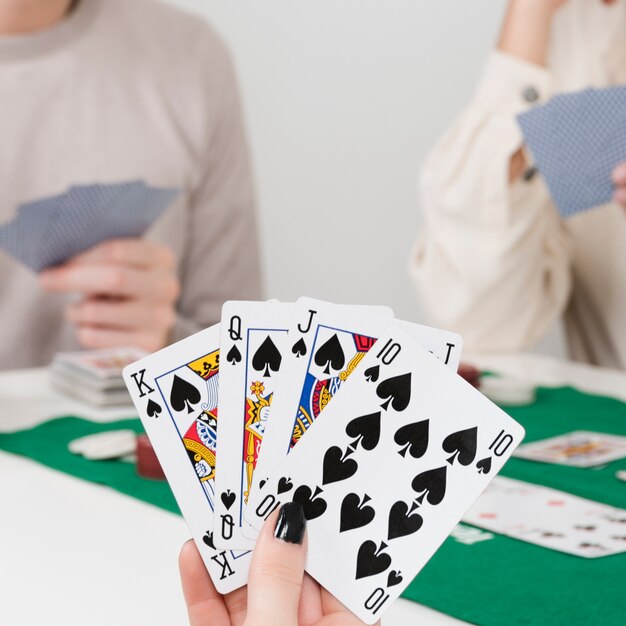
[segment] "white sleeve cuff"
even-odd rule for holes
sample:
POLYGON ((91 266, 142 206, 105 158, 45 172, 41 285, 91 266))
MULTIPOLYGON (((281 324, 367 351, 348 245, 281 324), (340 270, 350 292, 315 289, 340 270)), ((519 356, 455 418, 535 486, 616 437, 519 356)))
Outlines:
POLYGON ((487 62, 473 99, 474 106, 516 114, 520 113, 532 107, 547 101, 551 95, 551 78, 550 73, 546 68, 536 65, 504 52, 495 49, 491 54, 487 62))

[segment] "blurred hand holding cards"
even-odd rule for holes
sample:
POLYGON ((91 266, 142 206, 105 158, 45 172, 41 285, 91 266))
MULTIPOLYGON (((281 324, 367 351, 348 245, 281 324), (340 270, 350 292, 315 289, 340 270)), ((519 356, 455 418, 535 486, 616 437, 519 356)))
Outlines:
POLYGON ((66 192, 20 205, 13 220, 0 227, 0 247, 17 260, 36 272, 61 263, 94 246, 107 240, 142 236, 155 221, 173 201, 180 191, 174 188, 159 188, 146 185, 142 180, 108 184, 75 185, 66 192))
POLYGON ((545 105, 536 107, 517 117, 526 143, 534 158, 536 167, 545 180, 553 200, 561 216, 566 218, 585 210, 604 205, 612 201, 614 191, 612 173, 616 166, 626 161, 626 86, 598 89, 586 89, 582 91, 557 95, 545 105))
POLYGON ((132 347, 64 353, 58 353, 54 358, 50 367, 50 378, 52 386, 63 393, 91 405, 102 407, 130 404, 130 398, 122 376, 123 368, 137 360, 144 357, 147 353, 140 349, 132 347))
POLYGON ((462 343, 458 335, 394 319, 385 309, 336 305, 302 297, 296 304, 243 302, 225 303, 221 323, 125 367, 124 379, 205 564, 220 594, 246 584, 251 552, 259 526, 284 501, 300 501, 309 523, 308 572, 368 624, 377 620, 423 566, 520 442, 524 430, 456 373, 462 343), (275 411, 283 395, 289 398, 276 433, 276 448, 266 449, 266 436, 274 427, 275 411))

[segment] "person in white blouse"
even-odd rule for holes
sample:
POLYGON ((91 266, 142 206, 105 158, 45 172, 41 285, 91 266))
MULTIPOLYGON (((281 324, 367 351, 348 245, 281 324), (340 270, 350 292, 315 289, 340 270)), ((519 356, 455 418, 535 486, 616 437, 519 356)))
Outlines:
POLYGON ((510 351, 530 348, 550 331, 559 317, 564 319, 569 353, 574 359, 625 370, 626 364, 626 163, 613 171, 614 202, 565 220, 559 217, 545 184, 532 166, 516 118, 517 114, 547 100, 556 93, 626 83, 626 0, 510 0, 497 48, 490 56, 472 101, 432 151, 423 169, 420 186, 425 225, 411 256, 411 273, 433 323, 463 333, 467 349, 478 351, 510 351))

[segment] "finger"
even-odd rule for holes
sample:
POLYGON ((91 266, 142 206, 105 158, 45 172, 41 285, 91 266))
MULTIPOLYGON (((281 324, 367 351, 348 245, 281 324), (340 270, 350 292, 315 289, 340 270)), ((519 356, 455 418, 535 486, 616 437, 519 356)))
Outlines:
POLYGON ((178 282, 174 275, 160 272, 149 272, 129 267, 118 265, 106 265, 70 265, 44 271, 40 276, 40 283, 44 289, 54 292, 75 292, 90 295, 144 298, 154 301, 174 301, 178 294, 178 282))
POLYGON ((336 598, 327 590, 323 587, 321 590, 321 599, 323 610, 324 615, 332 615, 338 613, 349 612, 349 610, 336 598))
POLYGON ((248 587, 248 611, 245 622, 249 626, 297 626, 299 602, 302 588, 306 550, 305 541, 305 520, 302 507, 299 503, 292 502, 285 504, 268 518, 257 540, 250 568, 248 587))
MULTIPOLYGON (((359 619, 342 603, 337 599, 328 591, 324 587, 321 590, 321 599, 323 610, 324 618, 317 623, 316 626, 334 626, 341 623, 341 626, 364 626, 364 622, 359 619)), ((380 626, 380 621, 377 621, 374 626, 380 626)))
POLYGON ((301 626, 312 626, 318 623, 323 615, 321 597, 321 588, 319 584, 306 573, 304 576, 298 614, 298 624, 301 626))
POLYGON ((134 331, 127 331, 116 329, 110 329, 105 327, 89 326, 85 325, 76 327, 76 334, 80 343, 84 348, 97 349, 111 348, 132 346, 143 349, 149 352, 153 352, 162 348, 166 343, 166 333, 162 333, 155 331, 151 333, 142 331, 138 332, 134 331))
POLYGON ((190 622, 190 626, 231 626, 230 618, 222 597, 216 590, 197 549, 193 541, 189 540, 183 545, 179 558, 179 567, 183 592, 190 622))
POLYGON ((626 163, 622 163, 615 168, 612 173, 612 180, 615 185, 626 185, 626 163))
POLYGON ((614 195, 614 200, 625 208, 626 208, 626 187, 620 187, 615 190, 614 195))
POLYGON ((524 151, 521 147, 517 152, 513 154, 510 160, 509 167, 509 182, 512 183, 522 176, 527 166, 526 158, 524 152, 524 151))
POLYGON ((126 239, 115 239, 106 241, 91 248, 69 260, 64 266, 103 264, 114 264, 135 266, 140 268, 153 267, 161 267, 165 269, 174 269, 176 260, 174 253, 168 247, 143 239, 130 238, 126 239))
POLYGON ((174 323, 175 313, 173 305, 155 304, 140 300, 126 300, 91 297, 70 305, 66 312, 67 319, 74 324, 79 325, 98 326, 129 331, 135 329, 147 328, 169 330, 174 323))
POLYGON ((224 596, 224 600, 229 614, 232 626, 243 626, 246 617, 247 607, 247 586, 244 586, 224 596))

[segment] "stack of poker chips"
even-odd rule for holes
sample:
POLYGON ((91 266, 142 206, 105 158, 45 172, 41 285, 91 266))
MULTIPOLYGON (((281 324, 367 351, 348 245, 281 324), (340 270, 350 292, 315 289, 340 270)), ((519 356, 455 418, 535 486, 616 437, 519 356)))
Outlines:
POLYGON ((135 463, 137 474, 145 478, 160 480, 165 479, 164 473, 148 438, 145 434, 136 434, 133 430, 125 429, 123 430, 109 430, 85 436, 72 440, 68 446, 69 451, 84 458, 89 461, 108 461, 117 460, 130 463, 135 463))

